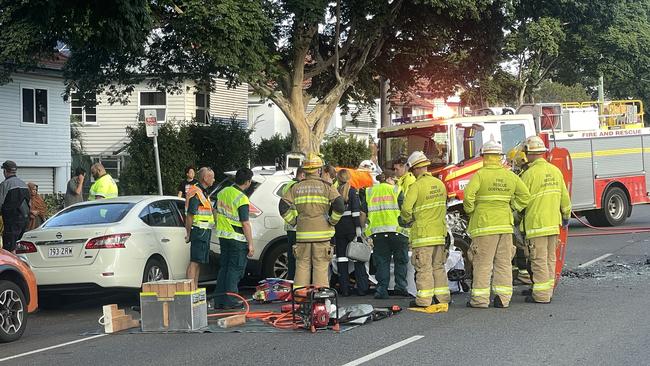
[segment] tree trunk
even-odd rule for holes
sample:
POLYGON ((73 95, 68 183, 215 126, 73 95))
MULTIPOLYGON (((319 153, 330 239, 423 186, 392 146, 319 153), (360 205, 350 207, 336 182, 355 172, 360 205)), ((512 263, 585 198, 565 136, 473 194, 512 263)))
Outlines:
POLYGON ((520 106, 524 104, 525 102, 526 84, 523 84, 520 88, 518 94, 518 106, 520 106))

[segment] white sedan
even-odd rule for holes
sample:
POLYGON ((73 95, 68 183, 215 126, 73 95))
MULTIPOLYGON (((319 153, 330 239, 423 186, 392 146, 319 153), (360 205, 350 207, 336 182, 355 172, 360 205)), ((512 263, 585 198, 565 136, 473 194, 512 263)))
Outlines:
MULTIPOLYGON (((189 262, 190 246, 185 242, 184 215, 184 200, 175 197, 155 196, 125 196, 113 199, 85 202, 66 208, 48 220, 39 228, 25 233, 17 247, 17 253, 27 259, 36 276, 39 290, 88 290, 104 288, 139 288, 143 282, 165 279, 186 279, 186 270, 189 262)), ((202 269, 202 279, 214 277, 215 267, 202 269)))

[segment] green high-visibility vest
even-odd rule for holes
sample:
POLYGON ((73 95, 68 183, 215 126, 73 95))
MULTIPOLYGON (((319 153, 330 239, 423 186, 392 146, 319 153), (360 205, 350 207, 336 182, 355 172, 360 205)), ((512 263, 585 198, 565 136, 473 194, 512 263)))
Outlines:
POLYGON ((96 196, 100 196, 107 199, 110 198, 114 198, 118 196, 118 188, 114 180, 109 174, 105 174, 94 182, 90 189, 89 194, 88 200, 91 201, 96 199, 96 196))
POLYGON ((245 236, 241 233, 241 228, 242 226, 239 215, 239 208, 244 205, 249 205, 249 200, 246 194, 233 186, 225 188, 217 194, 217 233, 220 238, 234 239, 239 241, 246 242, 245 236), (238 232, 235 227, 240 228, 238 232))
POLYGON ((371 235, 381 233, 385 233, 398 232, 404 234, 406 233, 399 227, 398 220, 400 213, 398 202, 399 191, 399 187, 385 183, 381 183, 372 187, 366 189, 366 200, 368 211, 368 226, 366 230, 366 235, 371 235))

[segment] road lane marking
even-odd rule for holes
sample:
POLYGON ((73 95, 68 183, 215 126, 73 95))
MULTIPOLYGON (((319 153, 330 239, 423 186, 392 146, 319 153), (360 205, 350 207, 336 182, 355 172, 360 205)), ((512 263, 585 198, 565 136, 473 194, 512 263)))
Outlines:
POLYGON ((612 253, 608 253, 601 256, 591 260, 578 266, 578 268, 584 268, 588 266, 606 258, 614 254, 612 253))
POLYGON ((72 341, 56 345, 35 350, 7 357, 0 359, 0 362, 6 361, 38 353, 70 345, 90 340, 94 339, 108 335, 109 334, 101 334, 97 335, 72 341))
POLYGON ((421 339, 425 337, 421 335, 417 335, 401 341, 389 346, 367 355, 358 359, 352 361, 341 366, 357 366, 383 355, 404 346, 421 339))

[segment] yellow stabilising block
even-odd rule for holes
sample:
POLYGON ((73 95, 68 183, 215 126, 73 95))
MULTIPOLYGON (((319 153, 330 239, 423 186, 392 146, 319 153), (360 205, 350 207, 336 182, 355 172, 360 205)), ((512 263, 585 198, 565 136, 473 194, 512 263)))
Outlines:
POLYGON ((448 304, 444 303, 439 303, 441 304, 433 304, 427 307, 416 307, 408 308, 409 310, 426 313, 432 314, 433 313, 440 313, 447 312, 448 310, 448 304))

